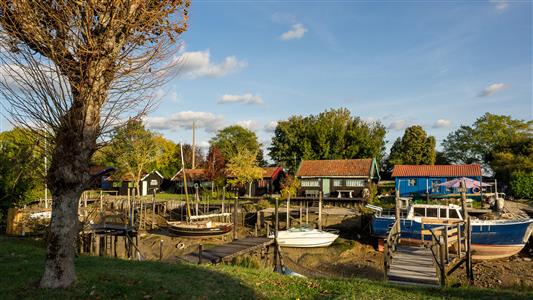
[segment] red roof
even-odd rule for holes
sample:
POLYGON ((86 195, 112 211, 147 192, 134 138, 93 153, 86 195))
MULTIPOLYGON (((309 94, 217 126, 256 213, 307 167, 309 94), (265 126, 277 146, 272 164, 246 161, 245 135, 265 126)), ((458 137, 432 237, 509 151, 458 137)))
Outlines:
POLYGON ((347 159, 345 160, 306 160, 302 161, 296 175, 298 177, 310 177, 314 176, 319 177, 335 176, 356 177, 369 177, 371 172, 373 159, 347 159))
POLYGON ((280 167, 264 167, 263 170, 263 178, 270 178, 274 179, 282 170, 282 168, 280 167))
MULTIPOLYGON (((207 170, 205 169, 185 169, 185 173, 188 179, 191 180, 205 180, 207 175, 207 170)), ((175 181, 179 181, 183 180, 183 176, 180 169, 180 171, 170 180, 175 181)))
POLYGON ((480 164, 472 164, 470 165, 396 165, 393 170, 392 177, 465 177, 482 176, 480 164))

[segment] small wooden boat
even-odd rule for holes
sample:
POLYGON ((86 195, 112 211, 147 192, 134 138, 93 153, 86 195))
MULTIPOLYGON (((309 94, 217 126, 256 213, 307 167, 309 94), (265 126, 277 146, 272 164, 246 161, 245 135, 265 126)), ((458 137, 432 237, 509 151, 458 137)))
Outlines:
POLYGON ((167 223, 169 232, 176 235, 183 236, 211 236, 222 235, 228 233, 233 229, 233 225, 230 223, 215 222, 209 221, 191 222, 191 223, 176 221, 168 221, 167 223))
MULTIPOLYGON (((335 233, 330 232, 306 227, 296 227, 294 228, 290 228, 285 231, 279 231, 277 240, 278 244, 282 247, 306 248, 323 247, 328 247, 337 239, 339 235, 335 233)), ((274 238, 274 235, 270 235, 269 238, 274 238)))

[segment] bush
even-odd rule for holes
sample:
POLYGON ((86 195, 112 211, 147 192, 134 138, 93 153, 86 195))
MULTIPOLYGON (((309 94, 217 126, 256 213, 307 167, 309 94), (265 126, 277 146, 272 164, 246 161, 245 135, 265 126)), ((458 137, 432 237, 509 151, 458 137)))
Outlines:
POLYGON ((525 173, 527 172, 514 172, 511 176, 510 184, 512 193, 515 198, 528 199, 533 199, 533 172, 525 173))

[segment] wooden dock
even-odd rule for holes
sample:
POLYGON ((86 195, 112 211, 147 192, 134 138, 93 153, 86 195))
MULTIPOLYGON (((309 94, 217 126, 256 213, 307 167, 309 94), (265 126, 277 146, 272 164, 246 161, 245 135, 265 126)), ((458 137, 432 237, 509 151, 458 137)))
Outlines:
POLYGON ((274 243, 274 239, 259 237, 247 237, 249 238, 239 239, 229 243, 201 251, 193 252, 180 257, 180 259, 196 264, 201 263, 210 263, 215 264, 230 260, 238 256, 243 255, 258 250, 262 248, 266 248, 274 243), (201 252, 201 260, 200 257, 200 253, 201 252))
POLYGON ((388 280, 393 283, 406 284, 418 284, 439 286, 439 280, 437 272, 437 268, 430 249, 423 247, 398 245, 396 251, 392 256, 389 270, 387 273, 388 280))

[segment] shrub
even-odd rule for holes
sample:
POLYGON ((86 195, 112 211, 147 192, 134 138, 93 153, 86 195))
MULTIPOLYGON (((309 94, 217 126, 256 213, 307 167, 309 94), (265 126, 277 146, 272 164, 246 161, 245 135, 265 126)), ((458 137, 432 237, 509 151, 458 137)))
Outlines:
POLYGON ((529 199, 533 199, 533 172, 514 172, 511 176, 510 184, 512 193, 515 198, 529 199))

